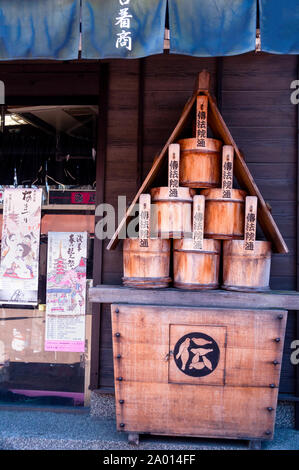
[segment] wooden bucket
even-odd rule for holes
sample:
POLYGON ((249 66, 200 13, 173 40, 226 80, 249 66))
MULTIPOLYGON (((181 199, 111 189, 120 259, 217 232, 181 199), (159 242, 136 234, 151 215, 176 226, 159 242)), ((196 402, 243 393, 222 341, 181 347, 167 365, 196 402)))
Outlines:
POLYGON ((148 239, 148 247, 140 247, 140 240, 138 239, 128 238, 124 240, 123 251, 123 258, 124 276, 122 279, 124 285, 129 287, 152 288, 163 288, 167 287, 171 280, 169 276, 170 262, 170 240, 162 239, 148 239))
POLYGON ((193 239, 184 239, 182 240, 174 240, 173 257, 173 267, 174 287, 193 290, 215 289, 219 287, 218 281, 219 273, 219 264, 221 248, 221 241, 215 240, 203 239, 203 250, 198 250, 193 248, 193 239))
POLYGON ((223 283, 222 288, 228 290, 251 292, 256 292, 269 290, 270 271, 271 263, 271 242, 265 241, 254 241, 254 251, 244 252, 244 240, 228 240, 223 242, 223 283))
POLYGON ((169 187, 159 187, 151 189, 152 211, 152 233, 154 237, 169 238, 178 238, 191 237, 192 229, 192 202, 195 190, 181 187, 177 188, 177 192, 178 196, 174 198, 169 196, 169 187))
POLYGON ((206 147, 196 147, 196 138, 185 139, 179 140, 180 148, 180 185, 192 188, 211 188, 220 186, 221 178, 221 152, 222 142, 218 140, 209 138, 205 139, 206 147))
POLYGON ((242 239, 244 235, 244 212, 246 192, 242 190, 236 189, 231 189, 231 199, 223 198, 222 188, 214 188, 212 189, 206 189, 201 191, 201 194, 205 196, 205 223, 204 234, 206 238, 223 239, 242 239))

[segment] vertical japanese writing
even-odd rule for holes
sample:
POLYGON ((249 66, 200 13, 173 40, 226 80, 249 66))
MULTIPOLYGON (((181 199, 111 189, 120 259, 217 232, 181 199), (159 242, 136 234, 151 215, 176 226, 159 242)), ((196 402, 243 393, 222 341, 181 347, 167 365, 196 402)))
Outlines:
POLYGON ((234 150, 232 146, 227 145, 223 146, 222 161, 222 198, 232 198, 233 174, 233 166, 234 150))
POLYGON ((254 244, 256 236, 257 209, 257 196, 247 196, 245 203, 245 223, 244 232, 245 230, 244 239, 244 251, 254 251, 254 244))
POLYGON ((148 240, 150 236, 150 205, 151 201, 150 194, 141 194, 139 200, 139 243, 140 247, 149 247, 148 240))
POLYGON ((114 19, 116 20, 115 25, 120 28, 120 32, 117 33, 117 37, 115 47, 118 48, 125 48, 131 51, 132 49, 132 33, 130 29, 131 27, 131 22, 132 16, 130 12, 129 6, 125 6, 130 4, 130 0, 118 0, 120 8, 118 12, 118 16, 114 19))
POLYGON ((69 241, 68 248, 67 252, 69 256, 68 259, 68 264, 70 269, 73 269, 75 266, 75 252, 74 248, 75 242, 75 236, 74 234, 70 234, 69 237, 69 241))
POLYGON ((21 212, 22 218, 24 223, 27 224, 28 220, 28 204, 32 199, 32 191, 30 190, 24 190, 26 191, 22 191, 22 201, 24 201, 23 208, 23 209, 21 212))
POLYGON ((179 178, 179 168, 180 152, 180 148, 179 144, 172 144, 169 146, 168 165, 168 179, 169 197, 174 198, 178 198, 179 178))
POLYGON ((203 95, 199 95, 197 98, 196 115, 196 147, 206 147, 207 131, 207 115, 208 99, 207 97, 203 95))
POLYGON ((203 250, 204 228, 204 221, 205 201, 205 197, 202 195, 196 195, 193 199, 193 249, 203 250))

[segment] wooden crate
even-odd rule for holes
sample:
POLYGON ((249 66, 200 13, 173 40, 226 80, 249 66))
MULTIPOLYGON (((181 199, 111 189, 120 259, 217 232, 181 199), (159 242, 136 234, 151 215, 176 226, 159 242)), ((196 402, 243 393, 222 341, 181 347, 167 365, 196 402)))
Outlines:
POLYGON ((184 307, 114 304, 111 306, 112 316, 113 344, 117 429, 130 433, 246 439, 272 439, 273 435, 287 314, 286 310, 236 309, 212 309, 204 307, 184 307))

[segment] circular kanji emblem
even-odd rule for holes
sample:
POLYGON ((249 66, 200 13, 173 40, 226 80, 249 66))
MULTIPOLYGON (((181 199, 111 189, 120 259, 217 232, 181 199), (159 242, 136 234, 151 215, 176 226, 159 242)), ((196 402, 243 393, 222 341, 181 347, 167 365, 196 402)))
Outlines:
POLYGON ((193 332, 185 335, 178 340, 174 348, 174 359, 177 366, 181 371, 187 375, 195 377, 203 377, 213 372, 216 368, 219 362, 220 352, 219 348, 215 340, 211 337, 205 334, 198 332, 193 332))

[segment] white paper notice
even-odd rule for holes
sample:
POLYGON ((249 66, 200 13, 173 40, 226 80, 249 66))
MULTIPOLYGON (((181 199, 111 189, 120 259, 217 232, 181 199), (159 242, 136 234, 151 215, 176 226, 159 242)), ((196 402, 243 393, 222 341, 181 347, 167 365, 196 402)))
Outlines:
POLYGON ((1 250, 0 277, 0 302, 15 304, 37 303, 38 299, 38 282, 40 231, 41 215, 41 203, 42 189, 12 188, 7 188, 4 192, 2 237, 1 250))
POLYGON ((87 232, 49 232, 48 237, 47 291, 45 347, 45 351, 55 351, 84 352, 85 348, 85 321, 86 299, 86 270, 87 248, 87 232))

